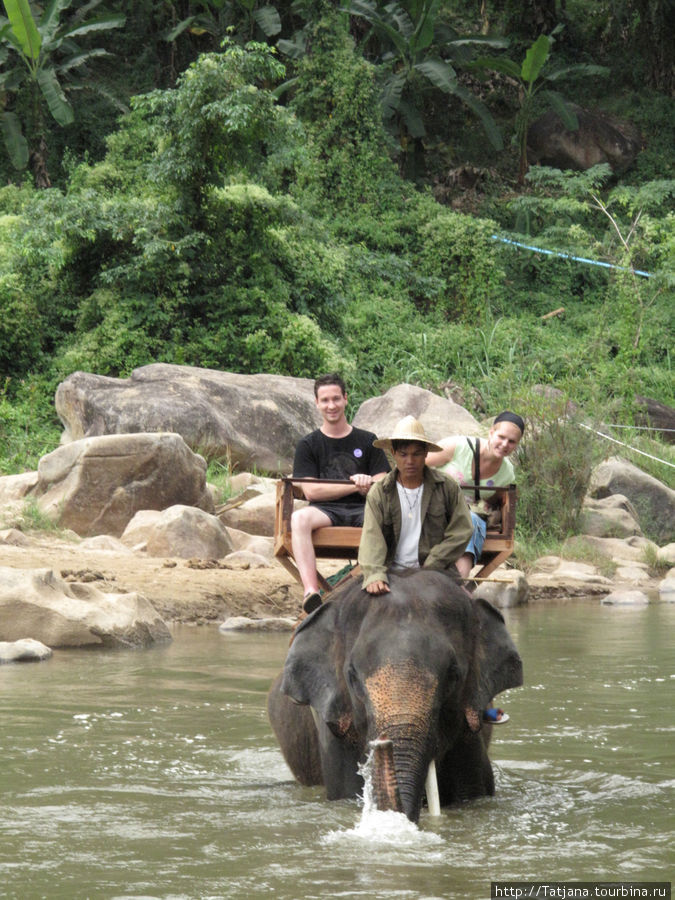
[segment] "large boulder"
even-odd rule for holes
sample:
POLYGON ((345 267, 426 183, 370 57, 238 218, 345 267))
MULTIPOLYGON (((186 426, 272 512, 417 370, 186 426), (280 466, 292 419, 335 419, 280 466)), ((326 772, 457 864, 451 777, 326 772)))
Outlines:
POLYGON ((53 648, 94 646, 109 647, 138 647, 171 640, 169 629, 150 602, 135 592, 120 594, 103 593, 92 585, 78 582, 68 583, 49 569, 28 570, 0 567, 0 641, 13 642, 29 637, 53 648))
POLYGON ((650 427, 659 432, 662 439, 670 443, 675 443, 675 409, 655 399, 636 396, 635 400, 638 407, 638 412, 636 416, 636 421, 646 427, 650 427))
POLYGON ((529 163, 550 166, 560 169, 584 170, 601 163, 608 163, 614 172, 622 172, 632 164, 642 147, 642 138, 637 128, 629 122, 620 120, 598 111, 590 111, 573 104, 567 104, 577 116, 579 127, 575 130, 568 130, 556 112, 549 110, 530 125, 527 138, 527 154, 529 163))
POLYGON ((675 543, 672 542, 660 548, 657 553, 657 563, 664 565, 675 566, 675 543))
POLYGON ((660 598, 666 602, 675 602, 675 568, 672 568, 666 575, 664 579, 660 582, 658 590, 660 598))
POLYGON ((276 497, 275 493, 267 491, 253 495, 243 503, 229 507, 219 513, 219 518, 226 526, 252 535, 267 536, 274 536, 276 497))
POLYGON ((642 535, 636 512, 629 500, 621 494, 615 494, 601 499, 585 498, 580 517, 579 528, 580 533, 609 538, 622 538, 634 535, 642 535))
POLYGON ((30 494, 30 493, 36 486, 38 482, 38 472, 26 472, 20 474, 4 476, 0 477, 0 506, 3 506, 13 501, 21 500, 30 494))
POLYGON ((152 364, 134 370, 128 379, 118 379, 81 372, 74 373, 58 386, 55 400, 57 412, 65 427, 63 441, 77 440, 88 436, 143 432, 177 432, 193 450, 211 458, 228 458, 235 468, 249 467, 286 474, 291 471, 295 446, 302 436, 317 427, 321 421, 315 405, 312 380, 265 374, 244 375, 186 366, 152 364))
POLYGON ((193 453, 178 434, 164 433, 146 434, 142 433, 84 438, 67 444, 40 459, 38 470, 39 481, 35 491, 40 509, 65 528, 70 528, 82 537, 104 534, 119 537, 138 509, 163 509, 178 503, 205 508, 209 512, 213 512, 212 500, 206 488, 206 464, 203 457, 193 453))
POLYGON ((565 551, 573 554, 581 545, 586 552, 594 551, 604 557, 611 559, 618 565, 637 562, 646 564, 645 560, 648 555, 656 556, 658 548, 655 544, 643 536, 635 535, 624 538, 602 537, 591 535, 569 537, 563 544, 565 551))
POLYGON ((133 546, 143 543, 148 555, 154 557, 167 557, 213 559, 220 559, 233 551, 233 544, 227 531, 218 518, 199 509, 175 504, 161 512, 141 511, 133 518, 122 536, 122 542, 133 546))
POLYGON ((612 580, 600 574, 594 565, 565 559, 555 556, 548 556, 537 559, 527 579, 530 590, 541 599, 563 597, 586 596, 609 593, 613 586, 612 580))
POLYGON ((376 433, 382 439, 391 434, 397 422, 407 415, 412 415, 421 422, 428 437, 435 442, 450 435, 463 434, 484 436, 485 430, 468 411, 451 400, 410 384, 403 383, 390 388, 384 395, 370 399, 361 404, 353 420, 353 424, 376 433))
POLYGON ((624 606, 646 606, 649 602, 648 596, 643 592, 637 589, 631 590, 624 589, 611 592, 601 599, 601 604, 605 605, 624 606))
POLYGON ((675 491, 629 462, 619 457, 612 457, 596 467, 592 473, 588 492, 591 497, 599 499, 615 494, 621 494, 628 498, 638 515, 643 532, 649 536, 661 546, 670 542, 675 538, 675 491))
POLYGON ((255 535, 227 526, 227 531, 233 545, 235 552, 247 552, 258 555, 268 561, 273 560, 274 542, 272 537, 255 535))
POLYGON ((29 547, 31 544, 31 540, 22 532, 14 528, 0 530, 0 544, 9 545, 19 547, 29 547))
POLYGON ((479 583, 472 596, 486 600, 496 607, 502 609, 528 604, 528 594, 529 588, 527 580, 523 572, 505 567, 500 567, 494 573, 495 581, 489 580, 479 583))

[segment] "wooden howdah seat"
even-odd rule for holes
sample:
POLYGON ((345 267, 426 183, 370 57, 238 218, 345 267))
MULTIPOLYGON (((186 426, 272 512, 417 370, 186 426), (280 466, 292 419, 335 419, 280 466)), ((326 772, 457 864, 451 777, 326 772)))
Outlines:
MULTIPOLYGON (((493 491, 499 499, 501 507, 501 522, 495 526, 488 525, 487 534, 482 553, 478 563, 481 567, 472 577, 484 579, 512 554, 514 547, 515 515, 517 495, 516 486, 512 484, 503 488, 479 487, 479 491, 493 491)), ((321 479, 283 477, 277 483, 275 518, 274 553, 278 560, 297 581, 302 583, 293 556, 291 534, 291 520, 295 498, 304 499, 301 485, 314 482, 341 484, 346 482, 321 479)), ((313 544, 317 559, 343 559, 356 562, 362 529, 358 527, 332 526, 318 529, 313 532, 313 544)), ((319 571, 319 582, 325 592, 331 591, 331 586, 319 571)), ((356 566, 349 574, 358 576, 360 567, 356 566)), ((464 485, 464 489, 474 490, 475 485, 464 485)))

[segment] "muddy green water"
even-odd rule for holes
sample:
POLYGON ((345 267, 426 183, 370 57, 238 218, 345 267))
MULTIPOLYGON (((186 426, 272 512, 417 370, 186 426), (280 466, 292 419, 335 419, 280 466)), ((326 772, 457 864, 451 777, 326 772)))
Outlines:
POLYGON ((673 867, 672 831, 675 653, 675 604, 652 604, 644 608, 616 608, 578 602, 554 607, 537 606, 507 613, 507 621, 524 661, 526 685, 499 697, 512 721, 496 729, 491 754, 496 773, 497 796, 448 810, 438 820, 423 813, 418 830, 395 814, 366 815, 358 802, 326 803, 319 789, 302 789, 293 782, 276 745, 265 712, 265 693, 285 654, 288 636, 223 635, 215 628, 176 628, 172 645, 141 652, 61 651, 46 663, 0 666, 0 898, 329 898, 489 898, 491 880, 671 880, 673 867))

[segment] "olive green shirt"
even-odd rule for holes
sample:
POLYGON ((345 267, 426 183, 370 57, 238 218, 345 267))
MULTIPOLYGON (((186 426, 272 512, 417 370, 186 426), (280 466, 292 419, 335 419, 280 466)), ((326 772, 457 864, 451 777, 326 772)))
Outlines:
MULTIPOLYGON (((419 546, 420 566, 441 570, 454 569, 454 563, 464 552, 473 532, 469 509, 456 481, 438 470, 424 465, 421 513, 422 525, 419 546)), ((401 530, 401 511, 396 485, 398 471, 395 467, 387 476, 371 487, 367 494, 364 521, 358 556, 358 561, 363 573, 363 588, 378 580, 387 583, 387 568, 393 562, 401 530)))

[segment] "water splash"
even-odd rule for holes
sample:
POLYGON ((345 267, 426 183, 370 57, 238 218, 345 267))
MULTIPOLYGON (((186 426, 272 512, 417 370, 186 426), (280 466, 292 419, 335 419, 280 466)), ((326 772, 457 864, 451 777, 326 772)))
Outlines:
POLYGON ((366 841, 373 844, 401 847, 441 846, 444 842, 441 836, 433 832, 422 831, 402 813, 391 810, 381 811, 377 809, 373 790, 372 775, 374 752, 371 750, 364 764, 359 767, 359 774, 364 778, 364 791, 360 801, 362 806, 361 817, 354 827, 345 831, 332 831, 321 840, 327 844, 333 844, 354 841, 366 841))

